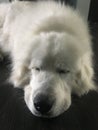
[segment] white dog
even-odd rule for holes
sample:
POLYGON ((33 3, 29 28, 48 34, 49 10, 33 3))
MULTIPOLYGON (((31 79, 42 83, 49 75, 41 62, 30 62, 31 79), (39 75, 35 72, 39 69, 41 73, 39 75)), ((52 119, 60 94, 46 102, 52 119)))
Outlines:
POLYGON ((10 81, 15 87, 20 87, 24 89, 25 94, 24 98, 27 105, 30 110, 34 115, 44 117, 54 117, 59 115, 65 111, 70 107, 71 103, 71 94, 73 93, 80 96, 95 88, 93 81, 92 55, 91 41, 87 25, 81 17, 75 10, 58 3, 52 1, 34 2, 21 2, 17 1, 12 3, 4 4, 0 4, 0 49, 4 53, 9 53, 12 59, 12 71, 10 81))

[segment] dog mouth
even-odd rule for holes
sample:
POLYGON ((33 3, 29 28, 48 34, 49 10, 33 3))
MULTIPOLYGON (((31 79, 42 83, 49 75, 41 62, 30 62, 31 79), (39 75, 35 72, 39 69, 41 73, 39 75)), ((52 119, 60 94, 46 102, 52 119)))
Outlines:
POLYGON ((48 113, 43 114, 35 110, 33 113, 34 116, 41 118, 55 118, 55 114, 54 116, 53 114, 50 110, 48 113))
MULTIPOLYGON (((66 111, 68 110, 70 106, 68 106, 66 107, 65 105, 61 106, 58 107, 58 105, 57 107, 55 103, 51 108, 45 108, 45 107, 44 105, 41 109, 40 106, 36 106, 38 107, 36 109, 34 106, 30 108, 31 107, 28 107, 31 112, 35 117, 42 118, 55 118, 61 115, 66 111), (65 110, 65 108, 66 108, 66 109, 65 110)), ((33 102, 33 104, 34 104, 34 103, 33 102)), ((28 105, 27 104, 27 106, 28 106, 28 105)), ((47 107, 48 107, 48 106, 47 105, 47 107)))
POLYGON ((45 91, 35 91, 32 95, 32 90, 30 95, 30 90, 28 94, 28 91, 25 91, 25 101, 27 106, 33 115, 37 117, 46 118, 53 118, 57 117, 66 111, 68 111, 66 110, 70 107, 71 103, 68 99, 67 101, 67 98, 63 97, 59 96, 61 97, 57 97, 55 93, 52 92, 54 91, 50 92, 49 89, 47 93, 47 91, 43 92, 45 91))
POLYGON ((65 107, 63 106, 59 108, 57 106, 55 110, 55 104, 48 112, 42 111, 43 112, 38 111, 34 108, 32 111, 32 114, 37 117, 44 118, 55 118, 61 115, 65 112, 71 107, 69 106, 67 107, 65 111, 65 107))

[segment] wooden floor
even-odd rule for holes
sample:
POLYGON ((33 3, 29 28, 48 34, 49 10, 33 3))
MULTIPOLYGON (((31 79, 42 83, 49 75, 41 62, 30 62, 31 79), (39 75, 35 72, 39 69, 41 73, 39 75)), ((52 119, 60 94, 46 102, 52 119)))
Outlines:
MULTIPOLYGON (((0 62, 0 130, 98 130, 98 93, 94 92, 93 91, 84 96, 80 98, 78 98, 74 96, 72 98, 72 104, 69 110, 57 118, 51 119, 46 119, 38 118, 32 115, 26 106, 23 99, 23 91, 19 89, 15 89, 10 85, 6 83, 6 80, 9 76, 9 72, 10 68, 8 60, 5 58, 3 62, 0 62)), ((92 24, 90 28, 91 32, 93 36, 93 41, 94 59, 94 65, 96 76, 96 83, 98 80, 98 76, 97 78, 98 72, 98 24, 92 24)))

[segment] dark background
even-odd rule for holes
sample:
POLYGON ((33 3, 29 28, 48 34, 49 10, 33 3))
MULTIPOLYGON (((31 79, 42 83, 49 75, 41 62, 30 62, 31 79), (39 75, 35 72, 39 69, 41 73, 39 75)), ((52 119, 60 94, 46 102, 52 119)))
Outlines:
POLYGON ((91 0, 90 8, 89 15, 88 19, 92 22, 98 23, 98 0, 91 0))
MULTIPOLYGON (((83 96, 80 98, 77 97, 72 95, 72 104, 69 110, 64 113, 60 116, 56 118, 52 119, 46 119, 38 118, 32 115, 26 106, 24 101, 23 98, 23 91, 20 89, 16 89, 5 81, 9 77, 10 73, 10 65, 11 63, 7 56, 5 57, 3 61, 0 62, 0 130, 98 130, 98 93, 93 91, 89 92, 88 94, 83 96)), ((93 60, 94 62, 95 76, 95 80, 97 84, 98 80, 98 71, 97 67, 98 63, 98 17, 98 11, 97 6, 98 8, 98 4, 97 0, 92 0, 91 3, 90 8, 89 19, 89 23, 90 31, 93 37, 92 41, 93 43, 94 56, 93 60)), ((75 7, 75 4, 67 1, 67 5, 69 3, 75 7)))

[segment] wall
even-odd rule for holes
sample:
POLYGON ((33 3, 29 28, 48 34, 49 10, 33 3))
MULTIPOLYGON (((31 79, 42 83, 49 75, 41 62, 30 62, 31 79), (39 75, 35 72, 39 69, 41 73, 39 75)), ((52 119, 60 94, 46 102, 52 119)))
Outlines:
POLYGON ((8 2, 10 0, 0 0, 0 2, 8 2))
POLYGON ((77 0, 77 9, 79 9, 80 13, 83 15, 86 20, 88 19, 89 9, 90 5, 90 1, 92 0, 77 0))

